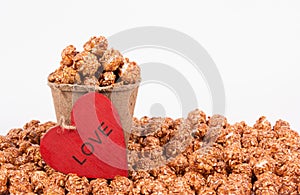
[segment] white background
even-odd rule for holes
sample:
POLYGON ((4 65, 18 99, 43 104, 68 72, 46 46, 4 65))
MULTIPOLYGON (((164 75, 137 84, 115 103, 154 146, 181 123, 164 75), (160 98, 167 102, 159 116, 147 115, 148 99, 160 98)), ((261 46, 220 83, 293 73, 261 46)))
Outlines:
MULTIPOLYGON (((143 1, 137 0, 123 1, 63 1, 0 1, 0 61, 1 65, 0 80, 1 97, 0 106, 0 134, 6 134, 9 129, 22 126, 31 119, 37 119, 43 122, 50 120, 55 120, 54 110, 50 90, 46 84, 48 74, 56 69, 59 65, 61 50, 69 44, 74 44, 80 51, 84 42, 94 35, 103 35, 108 36, 130 28, 150 25, 168 27, 187 34, 196 40, 206 49, 217 65, 224 83, 226 95, 226 116, 230 123, 245 120, 250 126, 263 114, 273 123, 279 118, 289 121, 293 129, 300 131, 300 78, 299 74, 300 58, 300 1, 278 0, 260 0, 244 1, 240 0, 200 1, 175 1, 159 0, 143 1)), ((207 89, 203 83, 199 83, 199 107, 210 116, 212 110, 207 89)), ((137 116, 148 115, 150 101, 140 101, 153 90, 150 85, 141 90, 136 111, 137 116)), ((167 114, 176 118, 178 104, 174 94, 167 92, 164 99, 158 98, 154 101, 173 102, 175 106, 166 105, 167 114)), ((162 59, 160 51, 142 51, 127 54, 136 61, 150 58, 162 59)), ((169 64, 176 58, 167 53, 169 64)))

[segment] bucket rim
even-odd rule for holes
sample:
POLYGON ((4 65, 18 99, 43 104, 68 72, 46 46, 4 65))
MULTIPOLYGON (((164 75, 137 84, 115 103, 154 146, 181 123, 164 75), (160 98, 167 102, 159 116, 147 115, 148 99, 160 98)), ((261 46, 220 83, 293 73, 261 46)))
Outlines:
POLYGON ((122 91, 127 91, 132 90, 138 87, 140 83, 141 82, 137 82, 133 84, 116 84, 108 86, 103 87, 87 85, 69 84, 61 84, 53 83, 48 81, 48 86, 52 89, 61 90, 59 91, 68 92, 89 92, 93 91, 100 92, 110 92, 115 91, 113 92, 122 91))

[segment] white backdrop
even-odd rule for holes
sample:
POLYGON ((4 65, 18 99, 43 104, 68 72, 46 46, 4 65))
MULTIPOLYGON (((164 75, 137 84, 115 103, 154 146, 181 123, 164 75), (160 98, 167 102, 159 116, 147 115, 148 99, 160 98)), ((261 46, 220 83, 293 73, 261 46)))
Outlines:
MULTIPOLYGON (((300 1, 259 0, 247 1, 238 0, 186 1, 161 0, 143 1, 136 0, 126 1, 109 1, 105 3, 98 1, 60 1, 56 0, 48 1, 12 1, 0 1, 0 59, 1 64, 0 81, 1 94, 0 109, 0 134, 6 134, 9 129, 22 126, 31 119, 37 119, 43 122, 55 119, 50 90, 46 84, 48 74, 59 66, 61 50, 69 44, 74 44, 79 50, 90 36, 97 35, 109 36, 130 28, 150 25, 168 27, 187 34, 199 42, 208 52, 215 62, 221 74, 225 88, 226 96, 226 116, 231 123, 243 120, 252 125, 261 115, 265 115, 273 124, 279 118, 289 121, 293 129, 300 131, 300 78, 299 74, 300 58, 300 1)), ((154 104, 146 96, 152 95, 152 100, 165 104, 167 115, 177 117, 178 102, 172 93, 166 92, 162 97, 153 95, 154 87, 149 85, 141 89, 136 109, 136 116, 149 115, 149 104, 154 104)), ((153 59, 162 60, 167 60, 169 64, 179 62, 174 56, 167 54, 162 57, 162 52, 144 50, 128 53, 129 57, 139 62, 153 59)), ((200 102, 199 107, 209 115, 212 111, 209 93, 203 83, 199 82, 199 89, 197 93, 200 102)), ((166 91, 157 87, 157 91, 166 91)))

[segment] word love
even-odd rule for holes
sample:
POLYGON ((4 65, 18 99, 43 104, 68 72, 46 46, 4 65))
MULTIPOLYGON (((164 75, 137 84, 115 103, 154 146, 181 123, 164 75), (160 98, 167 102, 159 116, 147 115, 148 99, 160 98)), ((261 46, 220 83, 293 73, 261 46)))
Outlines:
MULTIPOLYGON (((81 146, 81 151, 83 155, 89 156, 93 154, 95 149, 93 143, 94 143, 98 144, 102 144, 102 139, 100 137, 98 132, 102 133, 103 136, 107 137, 111 134, 113 130, 111 129, 110 129, 107 134, 106 131, 108 128, 108 126, 103 127, 105 123, 103 121, 94 132, 95 132, 96 138, 91 138, 93 137, 88 138, 92 143, 88 142, 83 143, 81 146)), ((72 157, 75 161, 81 165, 83 165, 86 161, 87 159, 85 158, 84 160, 80 161, 77 157, 73 155, 72 157)))
POLYGON ((102 178, 111 179, 118 175, 127 177, 128 175, 127 153, 123 130, 121 126, 119 115, 111 101, 106 96, 93 92, 92 92, 80 97, 73 106, 71 114, 71 125, 76 126, 76 130, 70 130, 57 126, 48 130, 41 140, 40 146, 40 150, 42 157, 47 164, 56 170, 66 174, 70 173, 74 173, 80 176, 84 176, 88 178, 102 178))

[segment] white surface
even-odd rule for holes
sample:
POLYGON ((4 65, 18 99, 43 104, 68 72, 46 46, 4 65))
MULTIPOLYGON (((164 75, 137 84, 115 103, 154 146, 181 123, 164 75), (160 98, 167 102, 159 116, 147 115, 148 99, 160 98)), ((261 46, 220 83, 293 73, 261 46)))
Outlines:
MULTIPOLYGON (((1 90, 0 113, 0 134, 5 134, 9 129, 22 126, 31 119, 38 119, 43 122, 55 119, 50 90, 46 84, 47 75, 59 65, 61 51, 67 44, 74 44, 79 49, 90 36, 101 34, 107 36, 129 28, 152 25, 172 28, 187 34, 198 41, 209 53, 214 60, 218 67, 224 82, 227 100, 226 107, 226 116, 231 123, 244 120, 251 125, 263 114, 273 123, 279 118, 289 121, 293 129, 300 131, 300 90, 299 86, 300 80, 299 74, 300 56, 300 1, 259 0, 249 1, 233 0, 207 1, 203 3, 199 1, 162 1, 158 0, 146 1, 133 0, 129 1, 109 1, 105 3, 98 1, 23 1, 0 1, 0 55, 1 61, 0 84, 1 90)), ((205 98, 201 107, 209 115, 211 111, 210 99, 205 98)), ((137 115, 148 115, 146 103, 144 109, 137 109, 137 115)), ((175 97, 168 98, 174 102, 174 110, 177 104, 175 97)), ((202 94, 208 94, 204 86, 202 94)), ((172 109, 167 111, 172 114, 172 109)), ((142 104, 138 101, 137 106, 142 104)))

